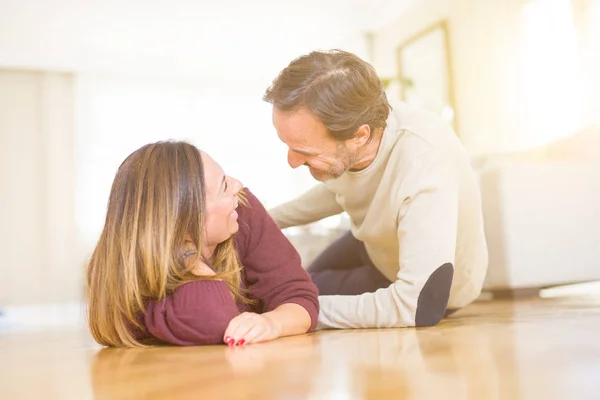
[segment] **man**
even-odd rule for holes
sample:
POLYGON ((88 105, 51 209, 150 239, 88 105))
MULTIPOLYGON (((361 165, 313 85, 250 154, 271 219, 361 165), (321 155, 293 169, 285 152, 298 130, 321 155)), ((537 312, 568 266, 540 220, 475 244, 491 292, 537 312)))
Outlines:
POLYGON ((487 252, 478 184, 467 153, 450 127, 433 113, 411 108, 404 103, 392 108, 388 103, 384 89, 373 67, 352 53, 337 51, 314 52, 296 59, 280 73, 263 98, 273 105, 273 122, 279 137, 288 147, 288 161, 291 167, 307 166, 314 178, 322 183, 297 199, 269 211, 280 228, 306 224, 346 211, 351 221, 351 231, 329 247, 307 270, 320 291, 319 327, 324 328, 351 328, 429 326, 437 324, 447 312, 464 307, 479 296, 487 267, 487 252))

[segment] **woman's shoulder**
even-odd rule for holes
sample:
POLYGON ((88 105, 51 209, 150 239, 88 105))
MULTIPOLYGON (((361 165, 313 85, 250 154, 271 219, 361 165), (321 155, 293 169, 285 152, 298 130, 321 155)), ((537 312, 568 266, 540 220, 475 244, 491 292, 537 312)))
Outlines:
POLYGON ((250 189, 244 188, 241 196, 244 201, 240 201, 240 205, 237 210, 238 214, 238 220, 241 229, 243 223, 249 223, 256 219, 260 220, 261 219, 270 216, 266 210, 263 205, 250 189))
POLYGON ((270 224, 275 224, 265 208, 258 198, 247 188, 243 188, 243 196, 245 201, 241 201, 237 210, 238 214, 238 221, 239 229, 235 236, 236 247, 241 255, 245 254, 246 250, 250 243, 252 235, 257 236, 262 235, 263 230, 270 228, 270 224))

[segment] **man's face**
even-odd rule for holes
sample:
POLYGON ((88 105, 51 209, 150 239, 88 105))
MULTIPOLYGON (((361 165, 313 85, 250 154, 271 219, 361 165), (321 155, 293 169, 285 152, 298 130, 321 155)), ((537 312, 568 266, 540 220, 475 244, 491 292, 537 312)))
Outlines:
POLYGON ((309 169, 311 174, 316 180, 323 181, 337 178, 352 167, 355 158, 344 142, 340 142, 330 137, 324 124, 305 108, 290 112, 281 111, 273 106, 273 123, 277 131, 280 140, 288 146, 288 163, 294 169, 305 164, 309 169))

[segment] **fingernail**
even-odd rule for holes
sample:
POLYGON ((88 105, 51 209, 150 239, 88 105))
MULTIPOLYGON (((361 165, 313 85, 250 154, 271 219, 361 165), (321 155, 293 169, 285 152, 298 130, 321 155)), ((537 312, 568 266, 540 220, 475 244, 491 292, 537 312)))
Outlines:
POLYGON ((242 339, 238 341, 237 344, 238 345, 242 346, 243 345, 245 344, 245 339, 242 339))
POLYGON ((225 343, 229 345, 230 346, 232 346, 234 344, 235 340, 228 336, 226 337, 225 338, 225 343))

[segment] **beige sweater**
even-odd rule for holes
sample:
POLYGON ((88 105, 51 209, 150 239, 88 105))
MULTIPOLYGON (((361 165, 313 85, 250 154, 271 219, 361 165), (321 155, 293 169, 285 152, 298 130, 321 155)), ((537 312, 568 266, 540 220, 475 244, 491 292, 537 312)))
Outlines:
POLYGON ((368 254, 375 265, 392 283, 388 288, 355 296, 320 296, 319 327, 342 328, 396 327, 428 325, 437 323, 446 310, 463 307, 477 298, 480 293, 487 268, 487 248, 485 240, 479 187, 465 150, 451 128, 432 112, 414 109, 403 103, 393 106, 376 158, 366 169, 356 172, 347 172, 337 179, 320 184, 297 199, 270 210, 271 215, 281 228, 306 224, 346 210, 350 218, 352 234, 364 243, 368 254))

